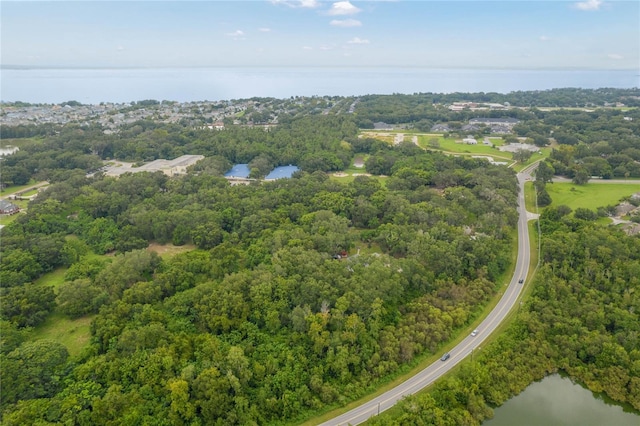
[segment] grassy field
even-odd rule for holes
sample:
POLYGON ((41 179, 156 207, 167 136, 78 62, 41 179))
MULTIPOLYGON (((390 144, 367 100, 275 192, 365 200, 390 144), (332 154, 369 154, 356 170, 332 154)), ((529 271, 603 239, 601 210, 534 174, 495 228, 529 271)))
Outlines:
POLYGON ((547 148, 542 148, 540 153, 533 154, 531 158, 527 162, 523 163, 518 163, 513 167, 516 172, 519 172, 531 164, 537 161, 548 158, 551 154, 552 148, 546 147, 547 148))
POLYGON ((551 206, 566 205, 574 210, 577 208, 587 208, 595 211, 599 207, 618 204, 621 199, 634 193, 640 191, 640 182, 636 183, 611 184, 589 183, 585 185, 577 185, 570 183, 557 183, 547 184, 546 188, 552 200, 551 206))
MULTIPOLYGON (((446 138, 441 134, 414 133, 418 138, 418 145, 424 149, 435 149, 448 153, 464 155, 479 155, 490 156, 495 161, 504 161, 513 162, 513 155, 509 152, 504 152, 497 149, 498 146, 502 146, 505 143, 501 137, 489 136, 490 140, 494 146, 488 146, 481 143, 477 145, 469 145, 461 143, 460 139, 452 138, 446 138), (433 146, 434 139, 437 139, 437 145, 433 146)), ((401 133, 411 134, 406 131, 364 131, 360 133, 365 137, 369 137, 378 139, 393 144, 394 134, 401 133)), ((551 147, 541 148, 541 153, 536 153, 526 162, 521 164, 519 162, 512 167, 518 172, 532 163, 541 159, 549 157, 551 151, 551 147)), ((406 137, 405 140, 410 140, 406 137)))
POLYGON ((93 318, 93 315, 83 317, 75 319, 70 319, 59 313, 54 312, 44 322, 34 329, 33 340, 46 339, 58 342, 66 346, 71 356, 77 356, 90 341, 90 325, 93 318))
MULTIPOLYGON (((356 176, 352 174, 348 174, 345 176, 340 176, 330 175, 330 179, 335 180, 342 183, 349 183, 353 182, 356 176)), ((386 187, 387 177, 385 176, 369 176, 379 181, 383 188, 386 187)), ((353 173, 367 173, 363 170, 358 168, 358 171, 353 173)), ((349 173, 349 171, 346 171, 342 173, 349 173)))
POLYGON ((534 213, 540 213, 536 209, 536 202, 535 189, 532 181, 525 183, 525 204, 527 211, 534 213))
POLYGON ((66 272, 68 268, 64 267, 60 267, 51 272, 47 273, 43 275, 35 281, 35 284, 45 286, 52 286, 56 294, 59 287, 64 281, 64 277, 66 272))
POLYGON ((0 191, 0 195, 4 196, 13 194, 20 191, 25 189, 38 183, 38 182, 32 179, 27 183, 28 184, 22 185, 9 186, 1 190, 0 191))
POLYGON ((483 145, 481 141, 476 145, 463 144, 459 139, 451 138, 446 138, 441 135, 432 134, 434 135, 419 135, 419 145, 424 148, 438 149, 449 152, 490 155, 495 156, 500 156, 504 158, 511 159, 512 157, 511 153, 499 151, 496 147, 503 145, 503 139, 490 139, 494 146, 483 145), (436 138, 438 139, 439 148, 432 146, 431 141, 436 138))
MULTIPOLYGON (((77 356, 88 343, 90 338, 90 324, 93 316, 86 316, 75 319, 71 319, 58 312, 56 308, 47 318, 45 321, 34 329, 33 340, 44 339, 52 340, 63 344, 68 350, 71 356, 77 356)), ((51 286, 57 294, 59 286, 64 282, 64 276, 68 268, 61 267, 45 274, 35 281, 36 285, 51 286)))
POLYGON ((2 146, 12 146, 20 148, 31 142, 40 142, 44 140, 44 137, 34 136, 36 137, 24 138, 2 138, 2 146))
POLYGON ((21 196, 26 197, 28 197, 34 195, 38 193, 38 189, 37 188, 23 193, 22 192, 21 196))
MULTIPOLYGON (((495 146, 492 147, 481 144, 475 145, 469 145, 457 142, 456 139, 446 138, 436 135, 422 135, 419 140, 420 147, 435 149, 429 145, 429 141, 435 137, 438 137, 439 149, 446 152, 463 154, 464 155, 485 155, 493 157, 495 161, 512 161, 513 157, 513 153, 500 151, 495 147, 503 145, 502 139, 490 139, 495 146)), ((549 156, 551 152, 551 148, 542 148, 540 153, 534 153, 528 161, 522 164, 518 163, 513 167, 517 172, 534 162, 549 156)))

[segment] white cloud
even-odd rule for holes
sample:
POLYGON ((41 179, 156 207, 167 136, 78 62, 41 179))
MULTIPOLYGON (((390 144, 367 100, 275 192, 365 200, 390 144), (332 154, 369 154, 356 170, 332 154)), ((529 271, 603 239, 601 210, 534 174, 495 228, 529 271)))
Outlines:
POLYGON ((261 32, 270 32, 271 30, 270 28, 266 28, 265 27, 257 29, 261 32))
POLYGON ((579 10, 588 11, 592 11, 599 10, 602 5, 603 5, 603 1, 601 0, 586 0, 586 1, 574 3, 574 7, 579 10))
POLYGON ((354 37, 354 38, 348 41, 347 43, 350 44, 368 44, 371 42, 367 39, 361 39, 357 37, 354 37))
POLYGON ((125 47, 120 45, 118 46, 117 46, 116 50, 119 51, 124 51, 125 49, 125 47))
POLYGON ((292 8, 316 8, 321 4, 316 0, 271 0, 272 3, 276 5, 282 4, 292 8))
POLYGON ((358 27, 362 26, 362 25, 361 21, 353 19, 347 19, 343 20, 334 20, 330 21, 330 25, 340 27, 346 28, 349 27, 358 27))
POLYGON ((332 50, 332 47, 331 46, 323 45, 319 47, 319 49, 325 51, 332 50))
POLYGON ((544 42, 552 40, 551 39, 551 38, 547 36, 543 35, 539 37, 539 40, 544 42))
POLYGON ((224 34, 228 37, 230 37, 234 40, 245 40, 244 33, 242 30, 236 30, 236 31, 224 34))
POLYGON ((622 55, 614 53, 612 53, 607 55, 608 57, 609 58, 615 60, 621 60, 625 58, 622 55))
POLYGON ((305 50, 313 50, 313 48, 309 46, 303 46, 302 49, 305 50))
POLYGON ((347 0, 345 1, 341 1, 333 3, 332 7, 328 12, 328 14, 333 16, 342 15, 350 15, 359 13, 361 10, 353 5, 347 0))

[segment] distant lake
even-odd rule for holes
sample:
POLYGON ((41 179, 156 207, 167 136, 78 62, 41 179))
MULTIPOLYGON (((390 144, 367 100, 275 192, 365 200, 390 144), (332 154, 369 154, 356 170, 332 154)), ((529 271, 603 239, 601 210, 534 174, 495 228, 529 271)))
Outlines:
POLYGON ((233 177, 248 178, 250 173, 250 169, 247 164, 235 164, 229 171, 224 174, 225 177, 233 177))
MULTIPOLYGON (((265 178, 267 180, 279 179, 284 178, 290 178, 295 172, 300 169, 296 166, 292 165, 282 166, 274 168, 265 178)), ((229 177, 248 178, 250 174, 250 169, 248 164, 235 164, 231 169, 224 174, 225 177, 229 177)))
POLYGON ((148 99, 181 101, 208 101, 262 97, 286 98, 292 96, 349 96, 370 94, 415 93, 490 92, 507 93, 512 91, 541 90, 568 87, 593 88, 631 88, 640 86, 639 70, 525 70, 481 69, 377 68, 181 68, 117 69, 1 69, 1 101, 21 101, 35 103, 58 103, 73 100, 89 104, 104 102, 127 102, 148 99))
POLYGON ((635 426, 640 425, 640 414, 611 403, 606 399, 573 382, 569 379, 557 374, 548 376, 541 381, 533 383, 521 393, 494 410, 494 418, 483 423, 483 426, 511 426, 515 425, 532 426, 601 426, 605 425, 626 426, 635 426))
POLYGON ((300 169, 296 166, 288 165, 290 166, 282 166, 274 168, 265 178, 265 180, 269 180, 285 178, 291 178, 294 173, 300 169))

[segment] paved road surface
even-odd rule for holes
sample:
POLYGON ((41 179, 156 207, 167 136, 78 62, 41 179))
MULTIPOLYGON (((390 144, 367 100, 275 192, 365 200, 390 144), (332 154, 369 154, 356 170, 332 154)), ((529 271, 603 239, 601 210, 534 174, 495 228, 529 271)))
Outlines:
POLYGON ((536 162, 518 174, 520 190, 518 197, 518 210, 519 214, 518 229, 518 254, 514 274, 502 297, 497 305, 477 328, 479 332, 476 337, 468 336, 456 346, 449 350, 450 358, 446 361, 437 361, 395 388, 337 417, 322 424, 321 426, 332 426, 355 425, 362 423, 371 417, 390 408, 406 396, 416 393, 431 384, 467 357, 476 349, 480 348, 481 344, 498 326, 506 317, 509 311, 518 303, 520 293, 523 287, 518 281, 522 279, 526 280, 529 268, 530 256, 529 236, 527 224, 527 215, 524 198, 524 185, 532 172, 537 166, 536 162))
POLYGON ((13 191, 5 195, 0 196, 0 199, 10 199, 17 192, 27 192, 50 184, 48 183, 50 182, 44 181, 21 189, 17 191, 13 191))

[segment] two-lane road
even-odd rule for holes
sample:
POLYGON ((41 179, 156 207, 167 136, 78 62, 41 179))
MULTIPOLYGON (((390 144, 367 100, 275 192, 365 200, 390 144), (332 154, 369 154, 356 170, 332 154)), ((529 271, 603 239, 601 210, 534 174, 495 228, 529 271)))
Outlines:
POLYGON ((518 281, 527 279, 530 260, 530 246, 524 195, 524 185, 538 164, 534 163, 518 174, 519 187, 518 204, 519 219, 518 224, 518 255, 513 277, 499 302, 477 328, 479 332, 476 336, 468 336, 461 342, 449 351, 451 357, 445 361, 437 361, 396 387, 361 405, 337 417, 322 424, 321 426, 332 426, 357 425, 395 405, 398 401, 421 390, 435 381, 472 353, 499 325, 518 301, 523 285, 518 281))

